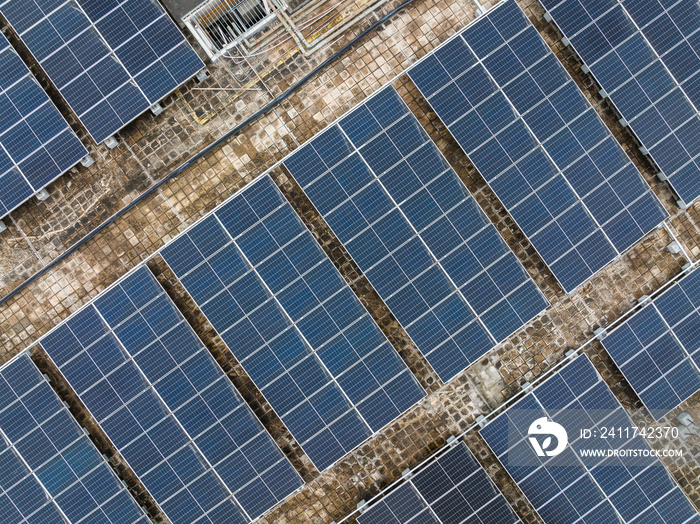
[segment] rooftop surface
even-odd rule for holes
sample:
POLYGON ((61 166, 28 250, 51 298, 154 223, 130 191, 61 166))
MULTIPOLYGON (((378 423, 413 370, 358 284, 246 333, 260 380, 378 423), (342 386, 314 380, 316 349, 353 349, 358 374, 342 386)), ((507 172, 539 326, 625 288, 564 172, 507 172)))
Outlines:
MULTIPOLYGON (((0 247, 0 349, 3 362, 10 360, 142 262, 150 268, 307 484, 261 519, 265 522, 336 522, 351 514, 361 500, 368 500, 446 444, 449 437, 467 432, 463 439, 525 523, 542 521, 478 434, 477 417, 490 414, 564 360, 566 352, 582 348, 638 427, 672 426, 682 411, 700 421, 700 395, 696 394, 655 422, 593 333, 627 316, 642 296, 654 293, 679 275, 686 264, 700 262, 700 202, 680 210, 668 186, 656 178, 655 171, 589 75, 583 73, 573 49, 562 44, 559 31, 543 19, 544 9, 535 0, 518 2, 637 167, 671 218, 569 295, 565 294, 550 271, 406 74, 406 69, 475 19, 475 3, 465 0, 413 0, 356 42, 357 36, 405 2, 361 0, 334 3, 310 0, 292 15, 310 46, 319 45, 313 53, 300 52, 296 39, 278 22, 259 35, 248 57, 230 56, 206 65, 210 77, 200 84, 192 80, 164 101, 165 112, 157 116, 147 113, 118 133, 119 145, 114 149, 93 144, 74 118, 70 122, 96 162, 89 169, 78 166, 49 186, 50 198, 42 202, 32 200, 10 214, 0 247), (156 251, 263 173, 268 172, 427 392, 429 396, 326 471, 317 470, 156 251), (548 310, 446 384, 441 381, 280 161, 380 88, 393 85, 552 305, 548 310), (336 61, 324 62, 342 49, 336 61), (667 249, 675 241, 681 250, 667 249)), ((684 449, 683 457, 661 459, 696 508, 700 507, 700 437, 647 440, 652 449, 684 449)), ((44 80, 43 84, 66 116, 70 113, 44 80)))

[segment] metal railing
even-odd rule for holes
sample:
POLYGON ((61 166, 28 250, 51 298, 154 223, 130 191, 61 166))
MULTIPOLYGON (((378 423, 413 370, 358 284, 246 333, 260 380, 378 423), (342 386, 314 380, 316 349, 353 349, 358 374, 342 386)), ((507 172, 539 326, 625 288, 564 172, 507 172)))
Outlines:
POLYGON ((288 8, 284 0, 208 0, 182 18, 183 22, 200 44, 211 59, 216 60, 230 49, 261 30, 277 17, 277 12, 288 8))

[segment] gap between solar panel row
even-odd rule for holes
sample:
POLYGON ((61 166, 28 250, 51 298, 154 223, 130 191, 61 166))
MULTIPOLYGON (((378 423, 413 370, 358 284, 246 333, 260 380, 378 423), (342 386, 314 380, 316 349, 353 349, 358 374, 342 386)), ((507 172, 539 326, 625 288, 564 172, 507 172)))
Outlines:
POLYGON ((566 292, 572 291, 660 224, 668 215, 638 171, 514 0, 505 0, 410 69, 409 75, 536 249, 566 292))
POLYGON ((25 351, 0 368, 0 485, 0 517, 3 523, 86 523, 90 522, 135 523, 145 524, 150 521, 55 393, 25 351))
POLYGON ((113 0, 108 2, 91 0, 57 0, 48 2, 29 0, 5 0, 0 3, 0 12, 7 19, 95 141, 101 143, 195 75, 204 65, 177 27, 158 3, 150 0, 113 0))
POLYGON ((284 164, 443 381, 448 381, 489 350, 545 309, 547 302, 531 279, 395 90, 389 85, 290 156, 284 164))
POLYGON ((82 144, 5 37, 0 33, 0 67, 2 74, 0 81, 0 220, 72 167, 88 154, 82 144))
POLYGON ((463 442, 459 442, 446 452, 440 451, 439 458, 431 457, 417 467, 418 473, 410 472, 404 481, 369 507, 362 507, 356 521, 360 524, 384 524, 455 523, 459 522, 511 524, 520 522, 506 500, 463 442))
POLYGON ((664 522, 669 523, 700 522, 700 517, 662 463, 652 455, 645 455, 652 450, 645 440, 633 431, 635 425, 585 355, 580 355, 480 430, 480 434, 545 522, 664 522), (587 429, 599 433, 602 428, 617 428, 606 437, 583 438, 580 431, 587 429), (547 452, 538 457, 533 441, 547 452), (607 450, 616 451, 617 455, 608 455, 607 450), (551 443, 544 442, 547 435, 551 443), (595 453, 601 449, 602 457, 595 453))
POLYGON ((426 396, 418 382, 269 177, 264 176, 241 191, 234 198, 166 247, 160 252, 164 259, 319 471, 324 470, 426 396))
POLYGON ((256 518, 303 484, 297 473, 249 408, 149 270, 142 265, 39 341, 41 345, 116 448, 139 478, 167 517, 174 523, 211 522, 246 522, 256 518))
POLYGON ((654 418, 659 420, 700 389, 700 270, 695 269, 651 301, 645 303, 643 308, 629 319, 609 333, 603 333, 599 336, 604 347, 654 418))
POLYGON ((566 37, 622 116, 624 124, 628 124, 661 172, 658 177, 668 182, 679 197, 679 205, 684 208, 692 203, 700 194, 700 122, 698 114, 700 103, 700 77, 697 73, 700 67, 700 6, 692 0, 661 3, 655 0, 648 1, 542 0, 543 5, 566 37))

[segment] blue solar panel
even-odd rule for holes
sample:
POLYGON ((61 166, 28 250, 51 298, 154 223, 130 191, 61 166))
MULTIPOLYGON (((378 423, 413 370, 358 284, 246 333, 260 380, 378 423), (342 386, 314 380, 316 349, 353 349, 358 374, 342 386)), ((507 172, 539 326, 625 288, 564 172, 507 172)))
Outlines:
POLYGON ((547 303, 539 290, 394 89, 388 87, 291 155, 285 165, 443 381, 450 379, 545 309, 547 303))
POLYGON ((464 443, 460 442, 454 448, 443 454, 436 460, 428 459, 428 465, 419 465, 420 472, 367 509, 357 518, 358 524, 451 523, 488 523, 509 524, 520 522, 505 499, 485 472, 476 461, 464 443))
POLYGON ((566 292, 570 292, 660 224, 668 215, 645 181, 514 0, 506 0, 408 71, 410 76, 544 260, 566 292))
POLYGON ((113 522, 146 523, 150 522, 87 436, 65 407, 25 352, 0 369, 0 506, 0 519, 4 523, 113 522))
POLYGON ((654 418, 658 420, 700 389, 700 271, 694 270, 677 284, 665 291, 633 316, 606 336, 601 342, 632 386, 654 418))
POLYGON ((172 523, 209 522, 246 522, 259 516, 302 484, 301 479, 147 268, 142 266, 42 339, 41 344, 172 523))
POLYGON ((204 65, 186 41, 182 34, 158 3, 151 0, 65 0, 48 2, 39 0, 0 0, 0 11, 8 20, 96 142, 102 142, 197 73, 204 65))
POLYGON ((700 522, 700 517, 677 484, 654 455, 645 439, 634 432, 635 425, 618 402, 586 356, 579 356, 500 415, 479 432, 544 521, 549 523, 574 522, 597 524, 604 522, 642 522, 669 523, 700 522), (536 439, 542 449, 553 450, 559 447, 558 438, 556 447, 545 440, 551 430, 542 426, 538 419, 543 417, 563 427, 568 435, 568 445, 558 454, 538 457, 529 438, 536 439), (582 429, 591 429, 591 438, 581 437, 582 429))
POLYGON ((269 177, 264 176, 162 251, 163 257, 318 469, 322 471, 425 396, 422 388, 269 177))
POLYGON ((594 0, 543 0, 543 4, 622 115, 682 201, 688 205, 700 195, 700 122, 697 112, 700 102, 700 68, 700 44, 696 32, 700 27, 700 6, 693 0, 662 2, 654 0, 630 0, 602 4, 594 0))
POLYGON ((58 111, 4 36, 0 33, 0 66, 2 73, 0 80, 0 218, 8 214, 29 198, 76 164, 87 152, 58 111))

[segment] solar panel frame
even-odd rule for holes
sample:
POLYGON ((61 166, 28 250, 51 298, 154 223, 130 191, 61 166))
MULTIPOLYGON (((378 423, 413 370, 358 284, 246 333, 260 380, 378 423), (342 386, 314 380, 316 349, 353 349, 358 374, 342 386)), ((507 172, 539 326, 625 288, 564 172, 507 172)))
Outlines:
POLYGON ((515 2, 507 0, 500 3, 410 68, 408 74, 535 248, 566 292, 571 292, 660 224, 668 214, 600 118, 515 2), (540 173, 551 173, 547 179, 540 173))
POLYGON ((3 79, 0 83, 0 111, 2 124, 0 130, 0 213, 0 219, 9 214, 39 191, 60 177, 88 154, 86 150, 53 103, 36 81, 30 71, 14 50, 4 35, 0 35, 0 62, 3 68, 3 79))
POLYGON ((666 289, 652 300, 643 304, 643 308, 605 335, 601 343, 655 420, 661 419, 700 389, 700 342, 695 334, 700 324, 700 271, 694 268, 678 282, 666 289))
POLYGON ((120 453, 136 473, 171 522, 247 522, 256 518, 303 484, 301 478, 213 358, 146 266, 140 265, 38 341, 120 453), (243 449, 254 445, 259 456, 244 453, 243 449), (273 491, 272 482, 280 482, 273 491))
POLYGON ((387 86, 283 160, 284 164, 412 339, 444 382, 449 381, 469 365, 543 311, 549 304, 466 188, 393 87, 387 86), (507 282, 506 274, 516 282, 507 282))
POLYGON ((76 421, 31 360, 25 351, 0 368, 0 394, 3 402, 0 411, 0 436, 3 449, 0 453, 3 477, 0 481, 0 504, 4 522, 48 522, 56 521, 83 523, 102 519, 109 522, 115 519, 125 519, 144 524, 149 521, 145 514, 76 421), (13 492, 19 497, 37 498, 42 490, 46 498, 44 503, 38 500, 32 513, 23 515, 24 503, 12 498, 7 492, 13 492), (30 479, 34 480, 32 489, 25 483, 30 479), (26 475, 19 481, 17 474, 26 475), (13 473, 13 465, 20 469, 13 473))
POLYGON ((624 455, 599 457, 592 455, 582 459, 581 451, 603 448, 625 452, 651 450, 645 439, 631 431, 625 434, 624 427, 633 428, 634 424, 586 355, 581 354, 532 390, 481 429, 480 434, 503 467, 518 485, 544 522, 628 522, 641 516, 643 521, 660 522, 698 522, 700 517, 682 490, 658 458, 647 456, 624 460, 624 455), (561 454, 539 458, 528 441, 528 426, 542 416, 563 425, 568 434, 568 445, 561 454), (583 439, 580 434, 580 428, 623 427, 622 433, 600 438, 583 439))
POLYGON ((379 431, 425 396, 425 392, 393 347, 358 300, 269 176, 263 175, 161 250, 161 255, 211 323, 295 439, 320 471, 325 470, 346 454, 379 431), (315 377, 313 387, 301 376, 300 372, 315 377), (218 311, 239 311, 221 318, 218 311), (283 351, 279 341, 295 349, 283 351), (254 298, 243 300, 244 291, 254 298), (266 322, 276 316, 277 322, 266 322))
POLYGON ((497 522, 501 524, 512 524, 521 522, 494 483, 482 468, 462 441, 459 442, 446 451, 442 450, 437 458, 431 457, 417 467, 417 471, 379 500, 374 502, 368 508, 362 508, 361 513, 357 518, 358 524, 407 524, 453 522, 497 522))
MULTIPOLYGON (((634 1, 628 0, 602 7, 586 6, 587 2, 551 0, 544 0, 543 4, 624 119, 660 171, 660 178, 667 181, 679 198, 679 206, 689 206, 700 194, 700 149, 693 138, 700 126, 698 111, 700 96, 697 86, 697 77, 692 76, 693 62, 700 62, 699 45, 689 40, 695 36, 682 34, 677 25, 668 15, 673 8, 682 7, 683 1, 668 3, 664 6, 656 2, 644 2, 640 11, 634 1), (650 26, 664 18, 671 23, 665 25, 661 34, 650 26), (678 38, 672 46, 668 41, 675 32, 678 38), (660 94, 664 84, 667 91, 660 94), (684 121, 678 120, 685 113, 684 121), (661 129, 665 134, 657 136, 661 129)), ((698 11, 695 5, 695 20, 690 12, 681 13, 687 24, 696 24, 693 30, 700 28, 697 18, 698 11)))
POLYGON ((0 5, 0 11, 10 23, 49 78, 56 87, 96 143, 101 143, 130 123, 148 109, 193 77, 204 65, 172 20, 159 3, 148 0, 115 0, 107 4, 85 0, 64 0, 40 6, 33 0, 4 0, 0 5))

